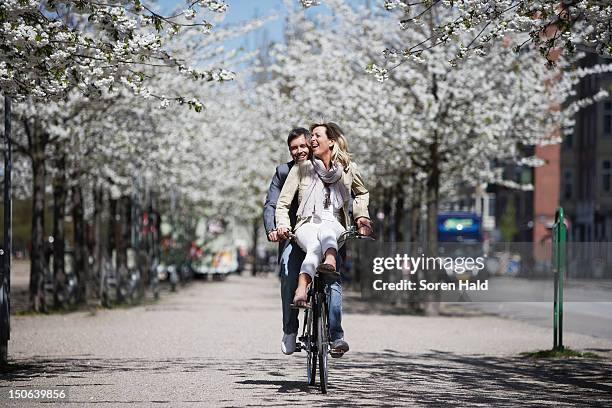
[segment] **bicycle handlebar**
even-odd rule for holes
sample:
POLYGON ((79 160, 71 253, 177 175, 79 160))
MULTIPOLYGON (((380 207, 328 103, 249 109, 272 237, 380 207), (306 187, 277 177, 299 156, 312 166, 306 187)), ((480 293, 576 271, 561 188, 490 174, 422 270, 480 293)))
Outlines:
POLYGON ((351 239, 362 239, 375 240, 375 238, 370 235, 365 235, 360 233, 357 227, 353 225, 340 235, 338 239, 338 244, 344 243, 346 240, 351 239))
MULTIPOLYGON (((345 231, 341 233, 337 240, 339 245, 343 244, 346 241, 350 239, 366 239, 374 241, 376 239, 370 235, 366 235, 359 233, 357 227, 353 225, 345 231)), ((293 232, 289 231, 287 240, 288 239, 295 242, 296 236, 293 232)))

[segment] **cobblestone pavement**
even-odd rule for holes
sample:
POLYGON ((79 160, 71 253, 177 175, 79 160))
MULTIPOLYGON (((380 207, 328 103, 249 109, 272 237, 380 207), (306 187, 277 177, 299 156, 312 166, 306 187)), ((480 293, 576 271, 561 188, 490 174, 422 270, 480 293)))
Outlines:
POLYGON ((351 349, 342 359, 330 359, 330 388, 328 396, 305 384, 305 360, 303 352, 286 357, 280 353, 281 326, 278 281, 273 277, 232 277, 223 282, 198 282, 152 305, 130 308, 45 316, 14 316, 12 322, 12 337, 9 347, 10 367, 0 374, 0 405, 13 406, 39 405, 30 401, 21 403, 7 399, 11 390, 62 388, 69 390, 64 406, 150 406, 154 405, 183 406, 478 406, 612 405, 612 340, 566 332, 565 342, 574 349, 595 351, 602 359, 534 360, 519 356, 520 352, 550 348, 552 334, 549 329, 513 320, 475 313, 441 317, 424 317, 385 313, 379 308, 352 298, 345 300, 344 326, 351 349))

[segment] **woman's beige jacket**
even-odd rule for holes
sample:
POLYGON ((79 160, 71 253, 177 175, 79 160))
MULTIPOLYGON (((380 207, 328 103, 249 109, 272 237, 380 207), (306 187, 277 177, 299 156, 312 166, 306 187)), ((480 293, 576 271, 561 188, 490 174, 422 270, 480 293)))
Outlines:
MULTIPOLYGON (((289 208, 297 190, 298 194, 298 203, 302 203, 303 195, 311 183, 314 175, 313 166, 310 160, 305 160, 304 162, 294 165, 291 169, 283 186, 277 203, 275 215, 277 228, 284 227, 291 229, 289 214, 289 208)), ((369 193, 365 186, 355 163, 351 163, 348 168, 343 171, 341 181, 346 187, 348 191, 352 191, 354 196, 352 209, 354 219, 356 220, 361 217, 365 217, 370 218, 368 213, 369 193)), ((341 222, 346 229, 351 224, 349 217, 349 202, 347 201, 342 209, 342 218, 341 222)), ((293 228, 294 231, 304 223, 308 221, 311 217, 302 218, 298 213, 296 224, 293 228)))

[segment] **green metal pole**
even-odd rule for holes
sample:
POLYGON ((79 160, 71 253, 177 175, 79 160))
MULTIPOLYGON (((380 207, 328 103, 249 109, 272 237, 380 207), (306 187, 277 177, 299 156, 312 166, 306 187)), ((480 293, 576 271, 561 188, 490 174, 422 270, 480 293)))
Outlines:
POLYGON ((557 219, 558 221, 559 212, 557 211, 555 218, 555 222, 553 226, 552 237, 552 269, 554 281, 554 289, 553 312, 553 349, 557 349, 558 343, 558 282, 559 284, 558 275, 558 259, 557 255, 558 251, 558 226, 557 219))
POLYGON ((558 299, 559 297, 558 312, 558 348, 562 350, 564 348, 563 343, 563 306, 564 284, 564 278, 566 266, 566 226, 564 220, 564 213, 562 208, 559 208, 559 217, 558 232, 559 236, 558 245, 558 258, 559 292, 558 299))
POLYGON ((567 229, 564 220, 564 210, 560 207, 557 211, 555 217, 555 222, 553 228, 553 241, 552 252, 554 283, 554 301, 553 324, 553 350, 563 350, 563 303, 564 279, 566 268, 566 249, 567 229))

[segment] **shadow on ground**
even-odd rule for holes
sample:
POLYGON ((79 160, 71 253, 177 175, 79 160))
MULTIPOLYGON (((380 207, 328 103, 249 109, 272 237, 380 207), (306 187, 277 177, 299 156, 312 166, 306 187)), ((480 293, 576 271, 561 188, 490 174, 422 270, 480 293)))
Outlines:
MULTIPOLYGON (((411 315, 424 316, 424 311, 416 308, 412 305, 398 299, 395 303, 390 302, 389 299, 362 299, 361 293, 353 291, 345 291, 343 294, 343 303, 342 305, 343 313, 350 314, 383 315, 411 315)), ((481 310, 466 308, 463 304, 455 302, 442 302, 440 305, 440 316, 447 317, 467 317, 498 316, 498 314, 481 310)))
POLYGON ((86 385, 119 386, 108 381, 95 381, 96 375, 123 372, 193 373, 199 381, 206 382, 206 377, 222 373, 228 376, 227 389, 237 399, 227 399, 228 392, 207 395, 206 405, 225 406, 243 405, 245 400, 254 405, 278 406, 293 405, 309 406, 315 403, 324 406, 395 406, 399 405, 458 406, 484 406, 511 405, 534 406, 567 404, 578 406, 612 406, 612 361, 596 359, 537 360, 519 357, 494 357, 478 355, 462 355, 440 351, 423 354, 409 354, 388 350, 378 353, 365 353, 351 352, 341 359, 330 360, 330 387, 328 396, 320 395, 317 388, 305 385, 304 355, 286 358, 275 356, 239 360, 179 358, 174 359, 103 359, 81 356, 69 359, 53 359, 37 358, 16 361, 0 374, 0 389, 7 387, 31 386, 41 377, 50 378, 59 385, 77 386, 87 378, 86 385))
MULTIPOLYGON (((608 361, 584 359, 550 361, 513 357, 463 356, 452 353, 436 351, 427 354, 415 355, 400 353, 389 350, 382 353, 356 353, 341 360, 333 360, 330 370, 330 395, 322 402, 324 406, 380 406, 415 405, 438 406, 506 406, 511 405, 534 406, 567 404, 579 406, 612 405, 612 363, 608 361)), ((239 384, 256 385, 261 388, 262 398, 271 405, 276 401, 263 396, 270 391, 276 386, 276 393, 286 392, 285 383, 278 380, 272 383, 267 380, 238 381, 239 384)))

